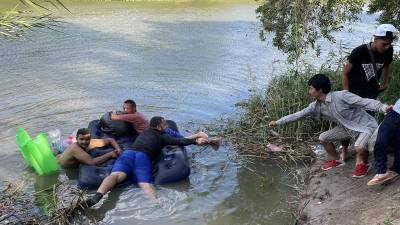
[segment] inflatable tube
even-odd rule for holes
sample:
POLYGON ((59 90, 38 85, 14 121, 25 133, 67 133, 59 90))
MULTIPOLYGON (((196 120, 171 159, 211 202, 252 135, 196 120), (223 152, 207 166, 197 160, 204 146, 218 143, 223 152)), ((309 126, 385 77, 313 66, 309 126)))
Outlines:
MULTIPOLYGON (((187 179, 190 174, 190 169, 185 149, 181 148, 180 148, 170 150, 169 148, 168 153, 163 152, 158 161, 155 165, 153 171, 153 183, 159 185, 171 183, 187 179)), ((98 166, 80 165, 79 170, 79 179, 78 184, 81 189, 87 189, 89 190, 98 188, 105 177, 111 173, 112 165, 115 161, 115 159, 108 161, 102 165, 98 166)), ((124 186, 131 183, 127 180, 118 186, 124 186)))
POLYGON ((35 139, 31 139, 29 135, 23 128, 19 128, 16 135, 16 141, 22 155, 28 165, 32 167, 39 176, 48 175, 52 174, 58 171, 59 167, 57 161, 54 156, 47 139, 47 137, 44 133, 40 133, 35 139))
POLYGON ((137 136, 136 132, 133 131, 133 127, 131 130, 131 133, 127 133, 127 134, 122 136, 118 136, 110 134, 103 132, 101 128, 101 124, 100 120, 94 120, 89 123, 88 128, 91 134, 91 137, 96 139, 103 138, 114 138, 122 149, 130 149, 137 136))
MULTIPOLYGON (((165 184, 187 179, 190 174, 190 169, 187 154, 185 149, 181 147, 175 148, 165 148, 154 166, 153 175, 153 180, 155 184, 165 184)), ((112 165, 115 161, 115 159, 108 161, 100 166, 93 166, 81 165, 79 169, 79 180, 78 184, 81 189, 96 189, 101 183, 104 178, 110 174, 112 165)), ((97 135, 96 138, 102 137, 102 132, 98 130, 96 122, 92 121, 89 126, 92 136, 97 135)), ((93 158, 113 150, 114 149, 108 148, 106 149, 101 149, 93 151, 90 153, 93 158)), ((174 130, 178 131, 175 121, 167 120, 169 127, 174 130)), ((123 186, 129 184, 129 181, 128 181, 118 186, 123 186)))
MULTIPOLYGON (((105 133, 112 136, 116 137, 128 135, 132 135, 137 132, 136 131, 135 132, 132 126, 129 122, 115 120, 111 120, 111 112, 108 112, 101 117, 100 122, 100 129, 105 133)), ((117 114, 122 114, 118 110, 117 114)))
POLYGON ((163 153, 154 167, 153 174, 153 179, 155 184, 164 184, 171 183, 183 180, 188 178, 190 174, 190 169, 187 156, 186 150, 183 148, 179 148, 171 151, 172 152, 167 152, 163 151, 163 153))

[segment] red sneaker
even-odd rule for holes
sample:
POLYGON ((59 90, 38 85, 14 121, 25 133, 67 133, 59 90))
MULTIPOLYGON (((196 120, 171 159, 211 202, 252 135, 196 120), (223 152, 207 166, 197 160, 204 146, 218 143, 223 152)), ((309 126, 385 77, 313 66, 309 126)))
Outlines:
POLYGON ((370 168, 369 164, 359 164, 357 165, 356 166, 356 167, 352 177, 359 178, 365 177, 367 174, 370 168))
POLYGON ((321 167, 322 170, 326 171, 331 169, 335 167, 339 167, 345 165, 345 163, 341 161, 337 160, 329 160, 325 162, 321 167))

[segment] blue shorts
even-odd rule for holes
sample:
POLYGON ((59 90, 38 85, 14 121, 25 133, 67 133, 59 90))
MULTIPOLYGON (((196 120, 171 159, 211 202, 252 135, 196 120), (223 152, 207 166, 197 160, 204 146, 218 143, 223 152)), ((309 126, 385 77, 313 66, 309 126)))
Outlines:
POLYGON ((133 183, 140 183, 138 182, 151 183, 152 181, 152 165, 149 156, 142 152, 131 150, 125 150, 118 158, 112 168, 112 172, 122 172, 126 174, 130 178, 133 183))

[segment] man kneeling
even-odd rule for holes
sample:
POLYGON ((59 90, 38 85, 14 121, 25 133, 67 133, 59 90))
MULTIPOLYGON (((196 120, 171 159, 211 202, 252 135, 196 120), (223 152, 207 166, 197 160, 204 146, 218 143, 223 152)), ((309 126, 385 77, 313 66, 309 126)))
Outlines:
POLYGON ((77 131, 76 138, 77 142, 70 145, 63 153, 56 156, 58 161, 59 165, 64 168, 70 168, 77 167, 81 163, 88 165, 98 165, 112 158, 117 158, 122 151, 118 144, 115 140, 111 138, 99 139, 91 139, 90 131, 86 128, 82 128, 77 131), (103 147, 108 145, 111 145, 115 150, 100 156, 93 158, 88 154, 88 151, 92 151, 97 148, 103 147))
POLYGON ((139 135, 132 146, 132 150, 125 150, 115 163, 109 176, 105 178, 94 196, 91 197, 86 200, 83 205, 85 207, 90 207, 99 202, 102 197, 118 183, 122 182, 128 178, 134 183, 139 185, 152 199, 156 199, 156 193, 154 188, 151 183, 152 175, 152 162, 155 162, 164 147, 168 145, 177 145, 184 146, 194 144, 199 144, 197 145, 208 143, 207 138, 174 138, 164 132, 167 127, 167 123, 163 117, 155 116, 150 121, 150 128, 139 135))

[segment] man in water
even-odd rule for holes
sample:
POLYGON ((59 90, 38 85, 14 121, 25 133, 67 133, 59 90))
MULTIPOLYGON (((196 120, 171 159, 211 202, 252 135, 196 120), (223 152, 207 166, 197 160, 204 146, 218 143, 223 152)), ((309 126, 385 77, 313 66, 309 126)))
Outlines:
POLYGON ((146 119, 144 115, 136 110, 136 104, 134 100, 128 99, 123 104, 123 114, 119 115, 118 116, 115 110, 112 111, 111 116, 111 120, 118 120, 127 122, 131 123, 133 127, 137 132, 139 134, 141 133, 148 128, 149 128, 149 123, 147 119, 146 119))
POLYGON ((95 194, 84 202, 84 206, 90 207, 98 203, 102 197, 118 183, 120 183, 127 179, 131 179, 132 182, 139 185, 152 199, 156 199, 156 192, 152 184, 152 163, 155 162, 164 147, 168 145, 177 145, 184 146, 194 144, 200 145, 208 143, 207 138, 194 138, 190 139, 186 138, 174 138, 164 132, 167 127, 167 123, 163 117, 155 116, 150 121, 150 128, 141 133, 137 138, 132 146, 132 150, 125 150, 113 166, 111 174, 105 178, 95 194))
POLYGON ((76 138, 76 143, 69 145, 63 153, 56 156, 58 161, 59 165, 64 168, 69 168, 78 167, 80 163, 88 165, 98 165, 112 158, 117 158, 122 151, 118 144, 115 140, 111 138, 99 139, 91 139, 90 131, 86 128, 82 128, 77 131, 76 138), (93 158, 88 154, 88 152, 107 145, 111 145, 115 150, 100 156, 93 158))
POLYGON ((307 108, 293 114, 281 118, 277 121, 272 121, 268 124, 271 128, 295 121, 307 116, 311 116, 329 121, 336 122, 337 126, 320 134, 319 139, 327 152, 332 159, 325 162, 322 166, 322 170, 327 170, 344 165, 344 161, 339 158, 334 146, 333 142, 349 139, 356 139, 355 144, 355 149, 357 153, 356 166, 353 176, 357 178, 364 177, 367 173, 369 168, 367 144, 370 137, 378 125, 374 118, 364 110, 379 112, 386 112, 390 111, 392 107, 375 100, 366 98, 362 98, 346 90, 331 92, 331 86, 329 78, 322 74, 317 74, 310 78, 308 82, 309 88, 309 94, 315 101, 309 104, 307 108))
MULTIPOLYGON (((123 114, 118 115, 114 109, 111 114, 111 120, 118 120, 127 122, 131 123, 133 127, 139 135, 141 133, 150 127, 149 121, 145 117, 142 113, 138 112, 135 101, 129 99, 123 102, 123 114)), ((172 137, 179 138, 183 138, 184 136, 178 132, 168 127, 165 129, 165 133, 172 137)), ((191 135, 185 138, 191 139, 196 138, 208 138, 207 134, 203 132, 198 132, 198 133, 191 135)), ((219 145, 222 139, 216 138, 210 138, 209 143, 213 145, 219 145)))

